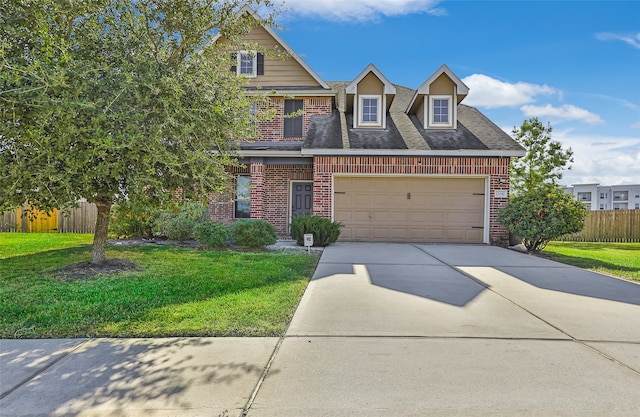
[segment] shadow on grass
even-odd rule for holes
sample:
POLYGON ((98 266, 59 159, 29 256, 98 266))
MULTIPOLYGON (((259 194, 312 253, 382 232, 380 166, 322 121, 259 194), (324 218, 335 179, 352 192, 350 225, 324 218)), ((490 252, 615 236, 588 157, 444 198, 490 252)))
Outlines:
POLYGON ((74 248, 18 257, 0 262, 0 336, 5 338, 66 337, 197 336, 274 335, 286 326, 285 321, 290 318, 304 288, 303 282, 310 277, 316 259, 303 255, 221 252, 150 246, 136 247, 108 248, 108 257, 123 258, 138 264, 142 271, 95 277, 83 280, 63 281, 55 278, 55 270, 75 262, 86 261, 90 255, 88 248, 74 248), (252 305, 259 305, 266 310, 263 318, 256 313, 252 305), (212 316, 211 307, 217 308, 223 318, 218 321, 212 316), (208 302, 206 309, 197 303, 208 302), (216 304, 219 300, 224 300, 224 305, 216 304), (198 323, 204 323, 202 329, 198 329, 198 323))

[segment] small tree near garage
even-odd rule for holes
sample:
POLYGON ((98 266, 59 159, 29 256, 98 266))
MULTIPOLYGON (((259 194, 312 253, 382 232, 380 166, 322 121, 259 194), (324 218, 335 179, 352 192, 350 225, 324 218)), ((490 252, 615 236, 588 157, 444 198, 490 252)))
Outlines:
POLYGON ((528 151, 523 158, 513 161, 511 168, 511 183, 513 194, 507 206, 499 212, 499 220, 509 227, 510 231, 518 235, 527 249, 531 251, 541 251, 548 242, 565 234, 579 232, 584 226, 584 220, 588 213, 586 207, 559 188, 558 182, 562 177, 562 171, 568 163, 573 162, 573 153, 571 149, 564 150, 560 143, 551 139, 551 125, 545 127, 536 117, 524 121, 520 128, 513 131, 514 138, 528 151))
POLYGON ((175 0, 25 1, 11 0, 0 5, 0 191, 0 211, 27 203, 34 209, 47 211, 73 206, 81 197, 97 205, 98 211, 92 255, 93 264, 106 260, 105 247, 110 209, 114 203, 125 200, 162 202, 179 196, 195 199, 219 190, 227 182, 225 167, 236 165, 235 150, 240 139, 252 136, 253 126, 252 104, 244 94, 244 80, 230 71, 231 50, 255 49, 239 40, 255 23, 238 13, 241 6, 270 6, 268 0, 250 0, 242 2, 231 0, 175 0), (218 32, 228 41, 223 44, 210 42, 218 32))

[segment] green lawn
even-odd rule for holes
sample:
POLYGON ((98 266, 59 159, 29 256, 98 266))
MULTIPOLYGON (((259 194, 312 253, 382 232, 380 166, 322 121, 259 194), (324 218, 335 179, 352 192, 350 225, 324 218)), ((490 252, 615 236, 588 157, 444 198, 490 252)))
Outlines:
POLYGON ((555 241, 549 243, 542 253, 553 260, 587 269, 620 277, 630 280, 640 282, 640 243, 608 243, 586 242, 563 242, 555 241))
POLYGON ((61 234, 40 235, 0 233, 0 338, 212 336, 277 336, 283 334, 317 262, 318 257, 304 254, 210 251, 160 246, 143 246, 107 247, 108 258, 123 258, 136 263, 141 270, 78 280, 66 280, 56 276, 55 271, 61 267, 90 259, 90 236, 61 234))

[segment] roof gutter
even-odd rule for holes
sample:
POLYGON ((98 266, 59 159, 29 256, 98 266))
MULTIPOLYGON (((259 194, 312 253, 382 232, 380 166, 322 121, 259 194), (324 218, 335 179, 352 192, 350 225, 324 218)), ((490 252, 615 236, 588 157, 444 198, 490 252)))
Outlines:
POLYGON ((464 149, 460 150, 396 150, 374 149, 351 149, 347 150, 341 149, 312 149, 309 148, 300 150, 303 156, 432 156, 471 157, 522 157, 526 155, 526 150, 468 150, 464 149))

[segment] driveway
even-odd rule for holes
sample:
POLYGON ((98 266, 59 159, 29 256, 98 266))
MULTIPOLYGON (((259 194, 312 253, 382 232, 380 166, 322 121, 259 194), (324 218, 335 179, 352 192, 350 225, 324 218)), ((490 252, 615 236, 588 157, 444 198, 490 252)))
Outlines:
POLYGON ((640 285, 504 249, 482 245, 438 245, 366 243, 339 243, 326 249, 248 415, 252 417, 283 416, 487 416, 569 416, 640 416, 640 285))

